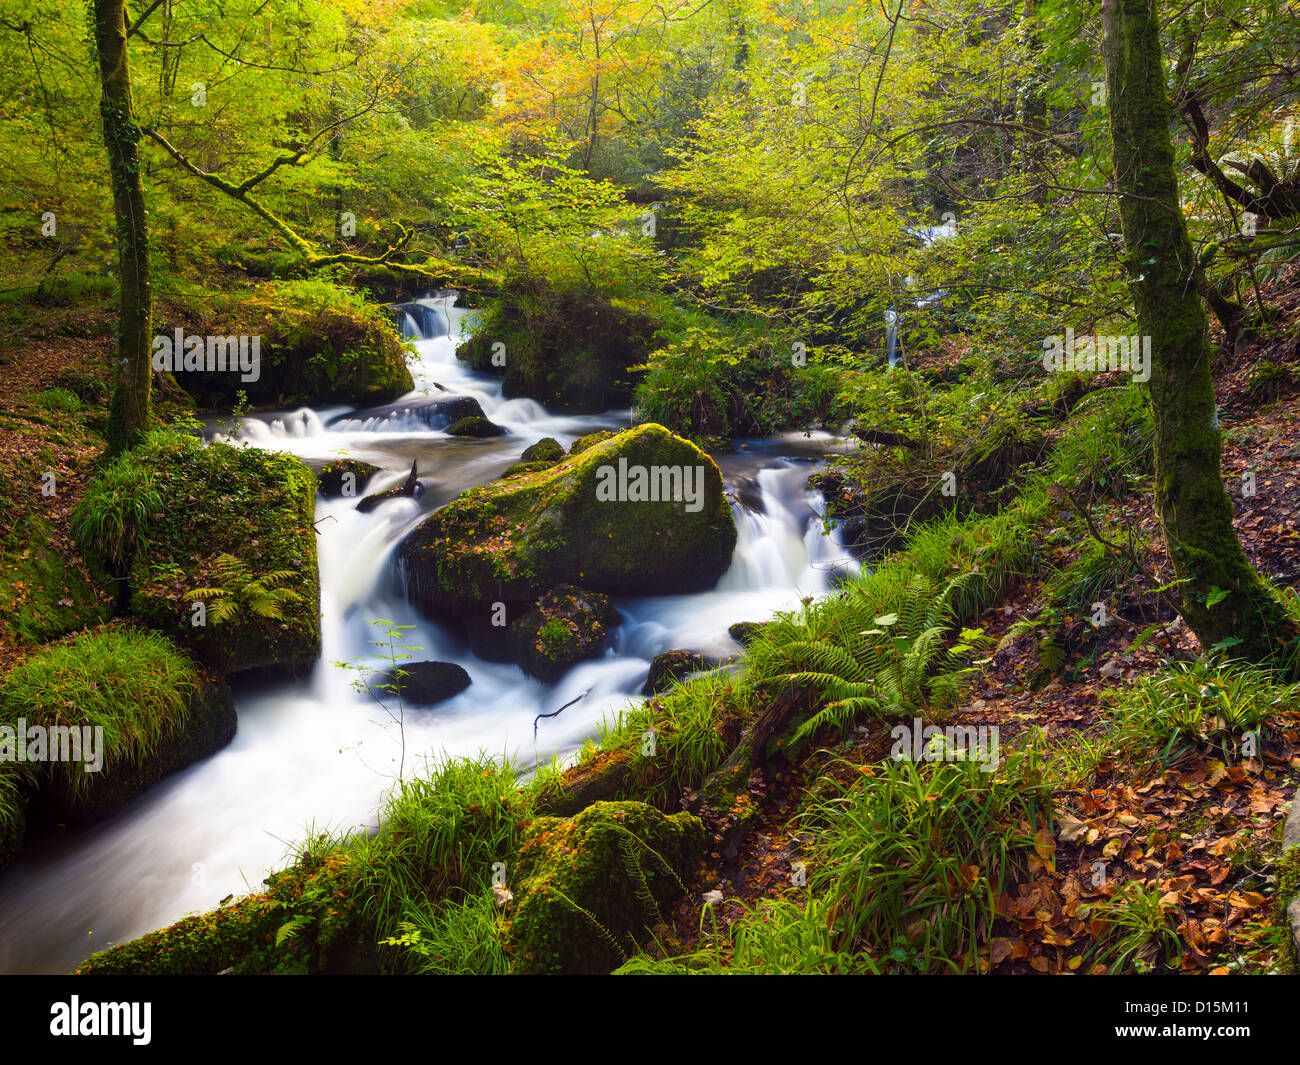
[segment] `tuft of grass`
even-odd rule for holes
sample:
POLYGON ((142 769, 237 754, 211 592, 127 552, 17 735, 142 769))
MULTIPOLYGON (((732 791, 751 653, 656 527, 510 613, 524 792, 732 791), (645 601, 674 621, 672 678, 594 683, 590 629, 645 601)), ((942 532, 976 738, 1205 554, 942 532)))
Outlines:
POLYGON ((1177 930, 1179 919, 1176 908, 1163 900, 1160 889, 1133 881, 1123 885, 1112 898, 1090 905, 1086 912, 1093 918, 1096 941, 1093 962, 1105 965, 1112 974, 1131 972, 1146 973, 1159 966, 1177 970, 1182 952, 1182 942, 1177 930))
POLYGON ((129 570, 131 559, 142 544, 147 523, 162 511, 162 502, 153 471, 129 452, 118 457, 101 471, 75 506, 71 518, 71 529, 81 551, 87 558, 101 561, 117 574, 123 575, 129 570))
POLYGON ((1300 684, 1282 683, 1278 675, 1262 667, 1204 656, 1190 663, 1175 663, 1162 672, 1144 678, 1117 697, 1109 717, 1110 741, 1114 749, 1136 764, 1168 766, 1208 749, 1229 756, 1247 732, 1257 733, 1257 744, 1272 713, 1294 707, 1300 695, 1300 684))
POLYGON ((47 410, 69 413, 79 413, 83 407, 82 401, 78 396, 63 388, 56 387, 44 390, 37 397, 38 405, 47 410))
MULTIPOLYGON (((106 762, 143 761, 155 752, 161 740, 183 729, 200 678, 192 661, 163 635, 106 627, 45 648, 19 662, 0 685, 0 722, 11 723, 23 716, 29 725, 66 725, 103 727, 106 762)), ((64 775, 73 797, 83 785, 87 775, 71 763, 51 762, 48 772, 64 775)))

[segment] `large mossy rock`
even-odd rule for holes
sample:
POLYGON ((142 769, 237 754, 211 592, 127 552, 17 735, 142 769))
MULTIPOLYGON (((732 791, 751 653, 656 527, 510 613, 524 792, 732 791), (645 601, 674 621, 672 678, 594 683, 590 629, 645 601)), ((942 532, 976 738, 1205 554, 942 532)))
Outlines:
POLYGON ((163 508, 145 527, 143 544, 135 554, 129 576, 131 614, 179 643, 202 663, 224 674, 252 669, 297 670, 313 663, 320 654, 320 598, 314 511, 318 483, 313 472, 294 456, 218 444, 206 446, 174 439, 171 446, 146 446, 138 452, 140 460, 152 470, 163 508), (206 603, 206 625, 194 626, 193 590, 220 585, 215 563, 222 554, 236 557, 248 578, 232 590, 240 604, 234 617, 221 623, 212 616, 212 603, 206 603), (279 603, 280 617, 260 615, 253 605, 254 591, 248 583, 278 573, 290 574, 278 586, 291 588, 297 597, 279 603))
POLYGON ((234 405, 241 390, 253 405, 271 404, 282 408, 302 404, 344 403, 358 407, 381 403, 409 392, 415 387, 407 362, 407 351, 383 307, 299 305, 250 299, 245 307, 212 321, 198 321, 188 314, 163 314, 156 333, 171 338, 178 326, 185 334, 259 337, 259 369, 256 381, 246 381, 240 372, 173 369, 175 381, 203 407, 218 408, 234 405))
POLYGON ((514 973, 607 974, 639 949, 649 930, 663 919, 664 907, 684 892, 704 854, 704 829, 701 820, 685 812, 670 816, 640 802, 597 802, 571 818, 542 817, 532 822, 522 842, 511 880, 516 906, 508 933, 514 973))
POLYGON ((66 787, 53 786, 43 789, 29 807, 29 817, 58 823, 81 826, 103 820, 170 775, 210 756, 230 743, 237 730, 237 716, 230 687, 217 677, 200 678, 195 687, 185 695, 186 713, 160 732, 148 755, 116 754, 110 751, 102 771, 86 777, 86 785, 73 792, 66 787))
POLYGON ((472 627, 488 618, 497 602, 506 603, 512 617, 529 610, 544 592, 565 583, 610 596, 686 593, 711 587, 729 566, 737 532, 718 468, 704 452, 658 425, 648 424, 624 432, 544 470, 519 474, 469 490, 423 521, 398 547, 411 599, 432 616, 463 619, 472 627), (676 467, 702 487, 694 510, 685 500, 616 498, 621 464, 626 471, 660 469, 676 467))
POLYGON ((214 753, 233 739, 237 722, 231 691, 223 681, 201 668, 172 642, 157 634, 115 623, 39 649, 18 662, 0 682, 0 867, 13 857, 27 826, 83 825, 104 819, 169 775, 214 753))
POLYGON ((505 293, 484 310, 481 326, 459 348, 456 355, 480 372, 504 376, 503 391, 507 397, 523 396, 535 399, 551 410, 581 413, 595 413, 630 404, 638 375, 629 368, 646 362, 658 321, 653 317, 586 291, 557 291, 533 278, 508 278, 505 293), (505 344, 505 367, 494 364, 493 355, 496 344, 505 344))
POLYGON ((327 499, 361 497, 366 483, 381 469, 373 464, 354 459, 338 459, 315 469, 319 492, 327 499))

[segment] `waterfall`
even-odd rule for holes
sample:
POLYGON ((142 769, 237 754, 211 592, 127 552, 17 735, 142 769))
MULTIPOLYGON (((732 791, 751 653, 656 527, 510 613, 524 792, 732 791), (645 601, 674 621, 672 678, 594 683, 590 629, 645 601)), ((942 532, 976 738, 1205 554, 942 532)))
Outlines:
POLYGON ((395 546, 425 515, 463 490, 496 476, 544 434, 565 444, 595 429, 625 426, 627 413, 556 417, 531 400, 503 400, 497 379, 475 374, 454 358, 467 313, 446 293, 419 301, 448 324, 445 333, 417 340, 416 391, 395 406, 438 390, 472 396, 510 433, 502 437, 459 441, 414 420, 362 421, 308 408, 244 421, 234 437, 252 446, 283 450, 316 462, 343 454, 378 465, 367 492, 399 482, 414 460, 431 487, 420 499, 396 498, 363 515, 353 499, 317 500, 323 651, 309 679, 237 689, 238 733, 227 748, 159 784, 109 822, 32 841, 17 863, 0 876, 0 972, 67 972, 92 952, 169 924, 187 913, 214 908, 223 896, 256 890, 265 874, 288 863, 293 843, 313 833, 373 827, 395 774, 401 731, 354 682, 382 665, 375 618, 404 627, 414 658, 459 663, 473 678, 467 691, 432 708, 405 713, 406 775, 421 772, 425 758, 495 752, 529 763, 572 755, 638 693, 654 654, 676 647, 725 658, 741 651, 726 631, 736 621, 762 621, 830 588, 844 566, 842 547, 821 532, 820 497, 805 486, 813 458, 837 446, 829 434, 795 434, 716 457, 733 500, 738 537, 731 567, 713 589, 696 594, 615 600, 621 621, 605 656, 579 664, 552 686, 528 677, 516 666, 477 659, 459 636, 416 612, 394 578, 395 546), (533 721, 587 690, 591 693, 555 719, 543 721, 534 744, 533 721))

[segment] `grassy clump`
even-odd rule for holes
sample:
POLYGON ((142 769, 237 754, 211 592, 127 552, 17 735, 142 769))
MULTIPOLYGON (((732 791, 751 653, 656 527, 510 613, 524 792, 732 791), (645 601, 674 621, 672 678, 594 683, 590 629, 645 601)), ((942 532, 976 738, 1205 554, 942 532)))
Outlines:
POLYGON ((134 451, 119 456, 93 480, 72 512, 71 529, 81 551, 88 560, 105 565, 113 576, 124 576, 142 543, 148 523, 161 513, 163 503, 157 487, 155 474, 134 451))
POLYGON ((67 413, 77 413, 81 411, 83 406, 81 399, 76 395, 66 389, 57 387, 44 390, 37 397, 38 404, 46 410, 67 413))
POLYGON ((1168 766, 1196 754, 1212 750, 1227 758, 1239 751, 1247 733, 1255 733, 1255 758, 1262 751, 1263 731, 1274 713, 1295 708, 1300 697, 1300 684, 1282 683, 1278 675, 1264 668, 1207 656, 1188 663, 1174 663, 1162 672, 1143 678, 1130 689, 1115 697, 1108 724, 1109 740, 1116 752, 1135 764, 1168 766))
MULTIPOLYGON (((183 730, 200 679, 193 663, 167 639, 154 633, 107 627, 43 649, 21 661, 0 684, 0 723, 13 725, 20 716, 30 725, 103 727, 105 766, 127 761, 142 762, 155 753, 162 740, 183 730)), ((89 782, 81 767, 68 762, 52 762, 41 765, 49 780, 64 785, 73 797, 89 782)))

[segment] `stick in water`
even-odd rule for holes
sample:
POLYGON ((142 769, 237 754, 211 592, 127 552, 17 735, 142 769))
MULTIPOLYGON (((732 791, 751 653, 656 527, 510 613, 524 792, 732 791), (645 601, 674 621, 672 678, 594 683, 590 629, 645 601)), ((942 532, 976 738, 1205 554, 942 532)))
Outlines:
POLYGON ((580 693, 578 696, 568 702, 552 713, 536 715, 534 722, 534 740, 536 743, 538 722, 544 718, 551 718, 557 716, 565 709, 583 699, 593 690, 589 688, 580 693))

